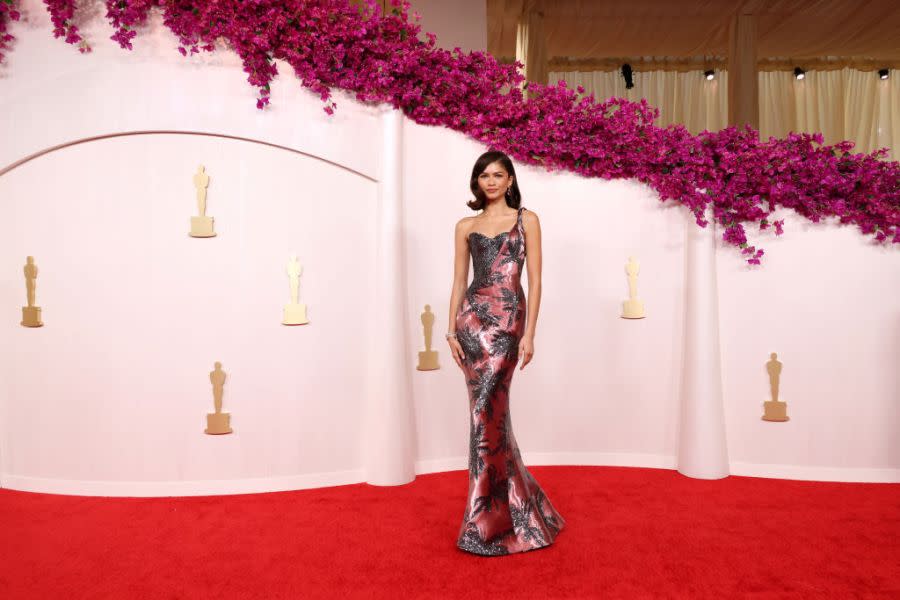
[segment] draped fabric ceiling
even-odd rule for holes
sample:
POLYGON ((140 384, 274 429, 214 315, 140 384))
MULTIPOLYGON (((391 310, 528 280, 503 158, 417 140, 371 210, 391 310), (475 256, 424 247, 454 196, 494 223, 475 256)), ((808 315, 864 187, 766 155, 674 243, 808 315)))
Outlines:
MULTIPOLYGON (((757 19, 757 57, 763 70, 768 59, 772 68, 792 68, 790 59, 833 59, 835 68, 846 66, 848 58, 853 58, 856 67, 874 69, 885 67, 900 68, 900 0, 544 0, 536 3, 544 18, 543 25, 550 70, 601 70, 606 59, 612 69, 618 63, 610 58, 657 57, 671 59, 673 71, 685 66, 676 59, 712 57, 725 61, 728 53, 729 23, 734 14, 754 14, 757 19)), ((515 60, 517 25, 527 0, 487 0, 488 52, 505 61, 515 60)))

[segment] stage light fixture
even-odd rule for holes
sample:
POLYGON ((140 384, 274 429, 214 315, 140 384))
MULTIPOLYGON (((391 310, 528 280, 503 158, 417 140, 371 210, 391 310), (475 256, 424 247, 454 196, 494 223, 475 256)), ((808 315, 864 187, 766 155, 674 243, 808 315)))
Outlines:
POLYGON ((799 67, 795 67, 794 72, 796 79, 801 80, 805 78, 805 71, 799 67))
POLYGON ((704 74, 707 80, 713 80, 715 77, 715 71, 713 70, 705 70, 704 74))
POLYGON ((889 75, 889 70, 885 68, 884 69, 880 69, 878 72, 880 79, 884 80, 888 79, 889 75))
POLYGON ((624 63, 621 68, 621 72, 625 81, 626 85, 626 89, 630 89, 634 87, 632 75, 632 67, 628 63, 624 63))

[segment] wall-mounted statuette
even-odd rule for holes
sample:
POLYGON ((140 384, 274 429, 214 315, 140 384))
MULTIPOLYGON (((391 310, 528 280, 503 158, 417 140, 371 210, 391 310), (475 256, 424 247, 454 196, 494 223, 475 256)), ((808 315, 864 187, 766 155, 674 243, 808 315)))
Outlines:
POLYGON ((308 323, 306 305, 299 303, 299 278, 302 272, 302 268, 296 256, 292 256, 287 266, 287 271, 289 278, 290 286, 291 302, 283 308, 283 325, 302 325, 308 323))
POLYGON ((234 432, 230 425, 230 414, 222 412, 222 401, 224 385, 226 378, 226 374, 221 368, 221 362, 215 362, 214 367, 214 371, 210 372, 209 376, 213 389, 215 412, 207 414, 207 427, 204 432, 212 435, 227 434, 234 432))
POLYGON ((423 330, 425 341, 425 351, 418 352, 418 364, 416 368, 423 371, 439 369, 438 358, 438 352, 431 349, 433 328, 435 316, 431 309, 430 305, 425 304, 425 311, 421 314, 420 319, 423 326, 423 330))
POLYGON ((779 401, 778 397, 779 393, 779 384, 782 367, 782 363, 777 360, 777 353, 773 352, 770 355, 770 359, 766 364, 767 371, 769 376, 770 389, 772 400, 764 402, 764 413, 762 420, 779 422, 788 421, 789 419, 786 412, 786 402, 779 401))
POLYGON ((22 307, 22 318, 21 325, 28 327, 39 327, 43 326, 41 318, 41 308, 35 305, 36 279, 38 274, 38 269, 32 256, 27 256, 24 268, 24 273, 26 285, 27 306, 22 307))
POLYGON ((205 168, 201 165, 198 169, 197 173, 193 176, 193 182, 196 189, 196 196, 198 215, 191 217, 191 227, 190 236, 203 238, 216 236, 214 229, 214 218, 206 215, 206 202, 207 190, 210 178, 205 172, 205 168))
POLYGON ((640 263, 635 261, 633 257, 629 257, 626 266, 626 272, 628 276, 629 294, 629 299, 623 302, 623 309, 622 318, 631 319, 637 319, 644 318, 645 316, 643 303, 637 298, 637 276, 639 272, 640 263))

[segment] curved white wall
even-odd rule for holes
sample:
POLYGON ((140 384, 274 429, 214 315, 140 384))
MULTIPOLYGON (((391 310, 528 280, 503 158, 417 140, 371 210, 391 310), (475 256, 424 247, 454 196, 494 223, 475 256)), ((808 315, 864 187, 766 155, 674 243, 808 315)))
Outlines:
POLYGON ((359 367, 364 364, 368 318, 364 291, 372 285, 373 240, 369 224, 375 218, 376 182, 313 158, 256 144, 205 136, 145 135, 114 138, 70 147, 35 159, 0 178, 3 208, 0 242, 3 296, 8 307, 24 304, 22 266, 26 255, 34 255, 39 268, 37 300, 46 326, 28 330, 11 318, 3 321, 3 374, 9 391, 3 402, 3 473, 9 476, 80 481, 165 482, 295 477, 299 474, 359 471, 359 406, 367 391, 359 367), (208 373, 219 360, 228 374, 223 409, 233 414, 234 436, 204 436, 205 413, 213 411, 208 373), (200 162, 211 176, 207 213, 215 218, 217 238, 198 239, 187 236, 195 206, 191 177, 200 162), (300 290, 311 324, 303 327, 281 326, 282 307, 290 298, 285 263, 296 252, 304 268, 300 290))
MULTIPOLYGON (((13 488, 91 494, 184 494, 286 489, 362 481, 366 348, 378 314, 370 314, 382 133, 376 110, 342 97, 332 119, 282 66, 271 110, 258 111, 234 57, 227 54, 181 59, 169 34, 156 27, 139 38, 133 54, 115 48, 102 24, 93 31, 94 54, 83 56, 50 35, 39 8, 8 59, 0 116, 0 169, 59 144, 117 132, 159 130, 210 133, 254 139, 264 143, 181 133, 125 136, 92 141, 43 154, 0 175, 0 296, 8 312, 0 331, 0 485, 13 488), (229 373, 224 409, 233 415, 235 435, 214 438, 201 432, 212 401, 206 374, 218 359, 229 373), (291 329, 278 324, 287 289, 283 268, 290 251, 305 263, 300 295, 309 306, 310 326, 291 329), (186 236, 194 204, 190 176, 201 162, 212 177, 208 203, 220 237, 200 241, 186 236), (25 295, 21 267, 31 253, 41 269, 37 294, 48 326, 32 331, 17 325, 25 295)), ((649 189, 629 181, 601 181, 519 167, 524 203, 541 216, 544 237, 544 291, 533 363, 514 377, 513 390, 515 432, 529 464, 614 464, 674 468, 681 371, 685 210, 659 203, 649 189), (622 270, 629 254, 641 260, 639 291, 649 318, 633 322, 617 318, 628 287, 622 270)), ((733 474, 841 480, 900 481, 898 386, 900 261, 896 248, 874 246, 850 228, 810 224, 786 212, 785 237, 763 236, 765 266, 751 270, 731 247, 718 244, 719 315, 728 452, 733 474), (784 363, 781 389, 792 421, 771 424, 759 420, 769 389, 764 364, 773 350, 784 363)), ((466 213, 470 166, 483 148, 454 132, 404 123, 403 193, 410 369, 422 344, 418 314, 427 302, 439 316, 435 328, 442 370, 412 373, 417 472, 465 467, 468 429, 465 385, 442 340, 450 291, 453 223, 466 213)))

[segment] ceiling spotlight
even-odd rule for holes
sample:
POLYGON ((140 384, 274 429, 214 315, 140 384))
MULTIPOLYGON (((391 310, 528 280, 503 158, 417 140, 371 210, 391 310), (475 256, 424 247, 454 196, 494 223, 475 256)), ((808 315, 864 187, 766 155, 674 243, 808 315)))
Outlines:
POLYGON ((794 68, 794 74, 796 78, 796 79, 801 80, 805 78, 805 71, 799 67, 794 68))
POLYGON ((621 68, 621 72, 625 81, 626 85, 626 89, 630 89, 634 87, 632 75, 632 67, 628 63, 624 63, 621 68))
POLYGON ((885 68, 884 69, 880 69, 878 72, 880 79, 884 80, 888 79, 889 75, 889 70, 885 68))
POLYGON ((704 74, 707 80, 712 80, 715 78, 715 74, 714 70, 705 70, 704 74))

